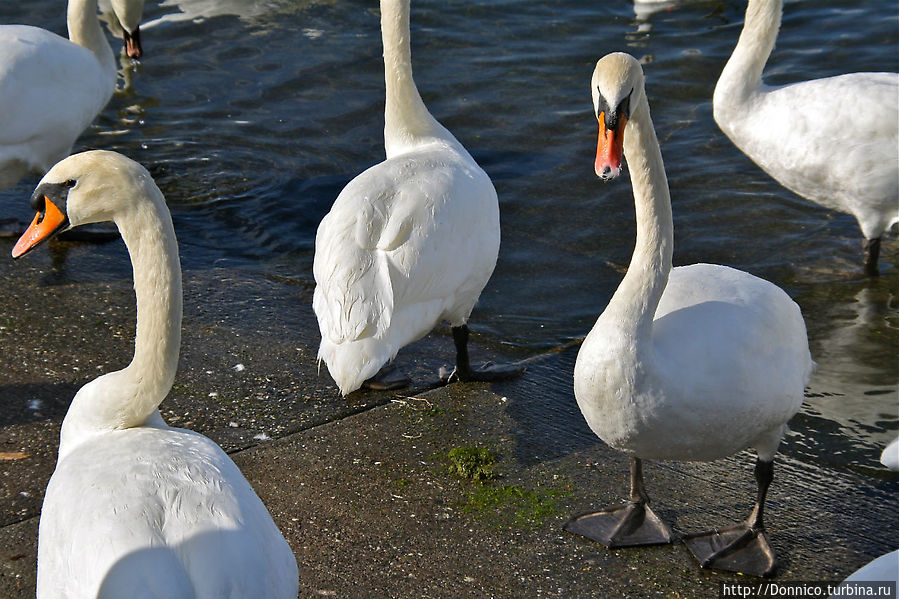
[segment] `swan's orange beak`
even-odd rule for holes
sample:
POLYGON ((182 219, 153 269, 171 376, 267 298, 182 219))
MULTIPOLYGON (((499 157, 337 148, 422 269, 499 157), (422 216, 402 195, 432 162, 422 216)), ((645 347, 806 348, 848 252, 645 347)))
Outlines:
POLYGON ((620 173, 622 162, 624 129, 627 119, 622 113, 619 117, 617 127, 613 131, 606 128, 604 111, 598 115, 599 129, 598 141, 595 162, 595 174, 604 179, 616 178, 620 173))
POLYGON ((137 59, 142 56, 142 48, 140 34, 140 28, 138 27, 132 32, 127 31, 124 27, 122 27, 123 33, 123 37, 126 53, 130 58, 137 59))
POLYGON ((43 212, 38 212, 31 224, 15 245, 12 251, 12 258, 18 258, 66 226, 68 222, 67 218, 57 206, 45 196, 45 207, 43 212))

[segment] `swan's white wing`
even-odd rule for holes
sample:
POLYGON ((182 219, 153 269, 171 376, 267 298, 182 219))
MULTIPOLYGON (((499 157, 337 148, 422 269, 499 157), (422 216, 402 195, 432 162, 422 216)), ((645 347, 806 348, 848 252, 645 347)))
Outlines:
POLYGON ((295 558, 260 500, 229 457, 210 440, 192 431, 143 427, 106 433, 78 446, 59 463, 46 492, 40 525, 38 583, 38 597, 220 597, 237 596, 296 597, 297 573, 295 558))
POLYGON ((899 73, 855 73, 772 88, 763 86, 744 109, 716 112, 721 127, 740 149, 781 184, 798 194, 830 208, 855 214, 866 237, 876 237, 899 218, 899 73))
POLYGON ((394 249, 403 240, 396 237, 380 242, 386 229, 397 232, 403 229, 395 223, 409 219, 391 211, 396 194, 393 181, 386 177, 382 164, 365 171, 350 182, 339 195, 332 209, 321 222, 317 232, 313 270, 316 282, 314 308, 319 320, 322 336, 337 344, 369 337, 385 330, 389 325, 393 310, 393 288, 384 251, 388 248, 394 249), (388 228, 388 219, 395 217, 388 228))
POLYGON ((317 233, 314 272, 317 285, 313 302, 323 339, 320 355, 345 394, 373 374, 404 345, 428 333, 442 317, 455 324, 464 323, 495 265, 499 244, 498 204, 492 182, 470 157, 438 142, 426 148, 394 157, 363 172, 346 186, 321 224, 317 233), (368 340, 372 343, 349 347, 368 340))

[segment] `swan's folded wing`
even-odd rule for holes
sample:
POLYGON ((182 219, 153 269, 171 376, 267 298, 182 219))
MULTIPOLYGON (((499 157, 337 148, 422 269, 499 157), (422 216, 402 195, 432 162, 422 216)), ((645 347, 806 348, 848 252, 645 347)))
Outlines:
POLYGON ((4 56, 0 64, 0 145, 17 145, 34 142, 38 136, 51 136, 74 140, 104 106, 113 90, 114 78, 103 74, 101 67, 90 51, 52 33, 35 27, 19 26, 4 26, 0 36, 0 55, 4 56), (84 82, 96 83, 102 80, 109 84, 104 86, 84 82))
POLYGON ((370 168, 348 184, 338 197, 330 213, 322 220, 317 233, 313 269, 316 282, 313 307, 318 318, 322 336, 337 344, 372 336, 389 328, 394 301, 388 261, 383 247, 393 249, 402 242, 402 227, 389 224, 390 189, 376 177, 370 175, 370 168), (381 242, 386 230, 392 238, 381 242))

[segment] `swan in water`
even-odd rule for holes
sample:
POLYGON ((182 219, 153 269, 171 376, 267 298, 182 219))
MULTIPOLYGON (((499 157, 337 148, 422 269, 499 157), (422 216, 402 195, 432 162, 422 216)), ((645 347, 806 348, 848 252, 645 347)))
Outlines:
POLYGON ((101 18, 106 21, 109 29, 116 36, 123 39, 125 52, 130 58, 139 59, 143 53, 140 34, 140 25, 142 20, 144 0, 98 0, 98 4, 101 14, 101 18))
POLYGON ((897 438, 887 445, 887 446, 883 451, 880 457, 880 462, 890 470, 899 471, 899 438, 897 438))
POLYGON ((718 81, 713 96, 714 120, 732 142, 763 170, 789 190, 824 207, 854 215, 864 236, 864 268, 867 275, 876 274, 881 238, 899 219, 899 73, 856 73, 774 87, 762 83, 762 71, 775 43, 782 17, 782 0, 749 0, 743 27, 739 40, 718 81))
MULTIPOLYGON (((23 25, 0 25, 0 150, 0 191, 12 186, 31 171, 44 172, 71 152, 75 140, 107 104, 114 90, 117 70, 114 56, 97 17, 97 0, 69 0, 67 7, 68 40, 42 28, 23 25)), ((115 0, 112 7, 116 15, 127 20, 132 27, 134 18, 139 19, 143 0, 115 0)))
POLYGON ((580 348, 574 371, 574 389, 577 402, 590 428, 606 443, 631 457, 631 499, 625 505, 575 517, 566 524, 565 529, 614 547, 671 542, 672 536, 667 526, 650 510, 642 476, 642 459, 711 461, 753 446, 758 454, 755 471, 759 500, 745 524, 693 536, 686 541, 703 566, 770 576, 776 563, 764 531, 763 510, 767 490, 773 475, 773 458, 790 418, 799 409, 812 368, 805 325, 798 306, 777 286, 741 271, 718 265, 701 264, 672 268, 673 224, 668 186, 659 146, 651 121, 642 68, 632 56, 615 52, 598 61, 590 84, 600 132, 594 171, 605 180, 620 174, 623 154, 631 173, 637 220, 636 247, 625 277, 580 348))
POLYGON ((521 373, 521 368, 493 365, 475 369, 469 365, 467 318, 496 265, 500 239, 498 199, 491 181, 458 140, 427 111, 412 77, 408 0, 380 0, 386 91, 384 136, 386 160, 367 169, 346 185, 317 229, 314 262, 315 289, 313 303, 322 338, 317 358, 324 361, 344 396, 366 383, 373 388, 395 388, 409 382, 382 368, 394 358, 400 348, 428 334, 442 319, 450 322, 457 352, 456 367, 450 379, 471 380, 495 380, 521 373))
POLYGON ((117 226, 131 256, 137 302, 137 319, 134 358, 127 367, 89 382, 77 392, 62 424, 57 465, 46 490, 39 527, 37 598, 98 597, 249 597, 297 598, 298 571, 294 555, 258 496, 230 458, 212 440, 192 431, 167 426, 157 408, 172 386, 179 356, 182 309, 182 286, 177 244, 165 199, 144 167, 114 152, 92 151, 73 155, 54 166, 40 182, 30 201, 38 216, 12 250, 17 258, 62 230, 88 223, 112 220, 117 226))

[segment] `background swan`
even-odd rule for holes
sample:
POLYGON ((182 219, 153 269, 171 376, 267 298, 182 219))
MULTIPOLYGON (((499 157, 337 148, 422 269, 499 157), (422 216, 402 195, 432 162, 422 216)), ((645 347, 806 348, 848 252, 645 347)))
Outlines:
POLYGON ((779 287, 741 271, 717 265, 697 264, 672 269, 673 225, 667 180, 645 93, 643 72, 638 62, 628 54, 614 53, 598 61, 590 84, 600 129, 595 170, 603 179, 618 176, 625 155, 631 175, 637 218, 637 243, 626 275, 580 349, 573 374, 576 400, 590 428, 607 444, 631 455, 631 497, 626 505, 572 518, 565 529, 613 546, 666 543, 673 537, 665 524, 648 508, 642 475, 642 459, 714 460, 753 446, 759 454, 755 470, 760 498, 746 523, 729 529, 694 535, 687 543, 704 566, 762 575, 772 574, 776 560, 764 534, 763 513, 765 497, 773 472, 773 458, 790 417, 799 409, 812 367, 804 322, 797 305, 779 287))
POLYGON ((887 446, 883 451, 880 457, 880 461, 883 465, 892 470, 899 471, 899 438, 897 438, 887 445, 887 446))
MULTIPOLYGON (((97 0, 69 0, 67 7, 68 40, 44 29, 22 25, 0 25, 0 150, 0 190, 10 187, 31 171, 42 173, 70 153, 76 139, 106 105, 115 89, 116 65, 112 50, 102 30, 97 13, 97 0)), ((139 19, 143 0, 115 0, 113 9, 127 15, 127 20, 139 19)))
POLYGON ((876 274, 881 238, 899 219, 899 73, 856 73, 774 87, 765 85, 761 78, 763 69, 774 46, 782 17, 782 0, 749 0, 744 23, 738 42, 717 83, 713 98, 714 120, 733 143, 779 183, 799 195, 825 207, 854 215, 864 235, 865 273, 876 274))
MULTIPOLYGON (((393 358, 401 347, 426 335, 439 322, 446 319, 452 326, 457 352, 455 376, 463 380, 491 380, 519 373, 520 369, 494 366, 475 370, 469 364, 467 350, 468 330, 465 322, 495 266, 500 240, 498 199, 491 180, 453 135, 433 118, 424 106, 412 77, 409 22, 409 0, 380 0, 381 26, 384 50, 386 93, 384 133, 386 160, 362 172, 344 188, 318 227, 313 270, 316 282, 313 304, 322 337, 318 358, 324 362, 344 395, 358 388, 393 358)), ((403 385, 402 377, 378 382, 384 386, 403 385)))
POLYGON ((140 34, 140 27, 143 11, 144 0, 98 0, 98 4, 102 17, 106 22, 111 32, 118 37, 123 39, 125 52, 130 57, 136 59, 141 57, 143 53, 140 34))
POLYGON ((37 590, 38 598, 95 597, 297 597, 298 569, 292 552, 257 495, 228 456, 214 442, 195 432, 166 426, 157 408, 172 386, 179 356, 182 309, 181 275, 176 239, 164 198, 147 171, 137 163, 112 152, 94 151, 73 155, 53 167, 39 183, 31 202, 39 214, 12 251, 17 258, 58 232, 86 223, 113 220, 121 233, 132 260, 137 301, 137 322, 134 359, 126 368, 97 378, 78 390, 62 424, 58 463, 46 490, 39 528, 37 590))

